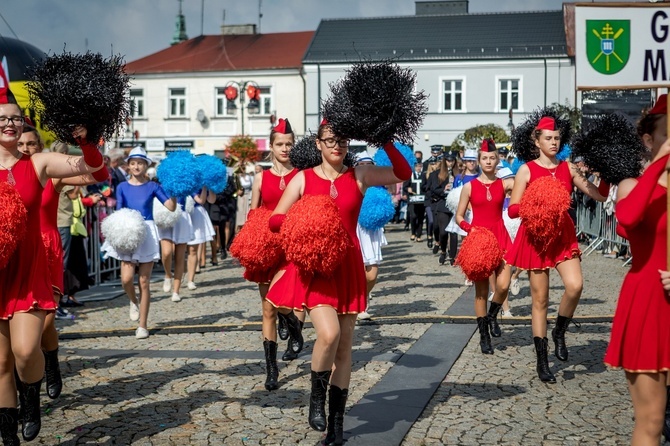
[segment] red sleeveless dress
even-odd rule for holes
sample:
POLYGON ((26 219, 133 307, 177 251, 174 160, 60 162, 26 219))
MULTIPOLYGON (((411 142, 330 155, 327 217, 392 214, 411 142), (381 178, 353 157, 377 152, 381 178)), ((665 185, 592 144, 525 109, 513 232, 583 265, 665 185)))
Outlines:
MULTIPOLYGON (((357 221, 363 198, 355 178, 355 169, 351 168, 334 181, 338 194, 335 202, 339 209, 340 217, 352 243, 343 261, 329 279, 319 275, 314 275, 309 278, 304 278, 293 264, 286 265, 284 275, 270 287, 267 298, 274 306, 299 310, 310 309, 320 306, 329 306, 334 308, 338 314, 355 314, 364 311, 367 305, 365 269, 362 258, 359 241, 356 234, 357 221)), ((305 180, 304 195, 329 195, 331 182, 317 176, 313 169, 304 170, 305 180)))
POLYGON ((603 361, 610 367, 620 367, 629 372, 640 373, 655 373, 670 370, 670 298, 663 288, 658 271, 667 269, 666 264, 667 211, 666 200, 667 189, 656 183, 651 198, 645 208, 642 221, 633 228, 626 228, 633 258, 631 268, 623 281, 613 321, 610 342, 603 361))
MULTIPOLYGON (((507 263, 525 270, 534 270, 555 268, 561 262, 575 258, 580 258, 581 254, 576 237, 576 230, 566 211, 566 217, 562 219, 563 225, 557 238, 543 253, 538 253, 529 240, 529 236, 522 220, 513 244, 510 250, 505 254, 504 259, 507 263)), ((526 164, 530 171, 530 179, 529 184, 541 177, 553 175, 560 181, 568 193, 572 193, 573 184, 568 162, 560 162, 555 169, 547 169, 533 161, 526 164)))
POLYGON ((62 296, 63 291, 63 254, 61 238, 57 226, 57 219, 59 199, 59 193, 56 191, 51 178, 49 179, 42 193, 40 214, 42 237, 45 249, 52 288, 62 296))
MULTIPOLYGON (((42 310, 53 311, 56 307, 56 303, 53 298, 50 277, 44 272, 48 271, 47 261, 41 234, 40 215, 41 199, 43 189, 29 156, 25 155, 11 169, 16 182, 16 188, 21 196, 28 213, 26 236, 19 244, 6 267, 0 271, 0 319, 6 320, 11 318, 16 312, 27 312, 33 310, 42 310)), ((8 170, 0 170, 0 181, 7 181, 8 170)))
MULTIPOLYGON (((284 190, 280 188, 282 176, 274 175, 269 169, 263 171, 261 187, 260 191, 261 195, 261 203, 260 207, 273 211, 276 207, 283 194, 284 190)), ((285 262, 283 260, 273 268, 260 272, 253 272, 245 271, 245 278, 252 282, 269 284, 285 262)), ((298 169, 294 169, 284 176, 284 182, 285 188, 297 173, 298 169)))
POLYGON ((489 229, 495 236, 498 241, 500 247, 503 252, 507 252, 512 247, 512 242, 503 220, 502 213, 505 197, 504 183, 501 179, 497 179, 487 188, 478 178, 469 183, 471 186, 470 203, 472 208, 473 219, 471 223, 473 227, 477 226, 489 229), (489 195, 492 200, 487 200, 489 195))

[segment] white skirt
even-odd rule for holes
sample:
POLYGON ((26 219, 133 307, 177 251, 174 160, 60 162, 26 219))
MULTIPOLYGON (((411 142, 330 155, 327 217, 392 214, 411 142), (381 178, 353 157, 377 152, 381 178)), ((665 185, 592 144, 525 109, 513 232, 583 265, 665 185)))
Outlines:
MULTIPOLYGON (((454 215, 449 223, 446 228, 446 232, 455 233, 462 236, 466 236, 468 234, 460 228, 456 223, 456 218, 455 213, 454 215)), ((465 214, 464 218, 468 223, 472 223, 472 212, 468 209, 465 214)))
POLYGON ((360 243, 363 260, 365 266, 381 264, 382 258, 382 246, 386 246, 388 243, 385 237, 383 227, 376 230, 369 230, 364 228, 359 224, 357 224, 357 233, 360 243))
POLYGON ((191 245, 196 245, 213 240, 215 233, 213 226, 206 210, 201 206, 195 206, 191 217, 193 229, 193 238, 186 244, 191 245))
POLYGON ((147 230, 147 235, 144 241, 137 250, 129 254, 123 253, 118 253, 106 240, 100 249, 104 254, 105 258, 111 257, 121 261, 136 263, 148 263, 156 261, 160 259, 159 248, 159 238, 157 228, 153 220, 144 220, 147 230))
POLYGON ((171 228, 158 228, 159 240, 169 240, 176 244, 185 244, 194 239, 194 232, 190 214, 184 211, 180 211, 180 216, 175 225, 171 228))

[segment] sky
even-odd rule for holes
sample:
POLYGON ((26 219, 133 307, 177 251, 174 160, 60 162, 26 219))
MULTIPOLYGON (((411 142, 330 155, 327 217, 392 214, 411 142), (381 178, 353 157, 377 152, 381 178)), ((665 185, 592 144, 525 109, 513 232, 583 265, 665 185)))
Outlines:
MULTIPOLYGON (((104 55, 121 54, 128 63, 168 47, 172 39, 179 6, 179 0, 20 0, 0 2, 0 36, 19 38, 48 53, 60 53, 64 49, 76 53, 90 50, 104 55)), ((261 13, 260 28, 262 33, 316 30, 321 19, 412 15, 415 11, 415 0, 183 0, 182 8, 186 21, 186 31, 189 38, 204 34, 219 34, 222 23, 230 24, 259 23, 259 3, 261 13)), ((562 9, 562 0, 469 0, 470 13, 562 9)))

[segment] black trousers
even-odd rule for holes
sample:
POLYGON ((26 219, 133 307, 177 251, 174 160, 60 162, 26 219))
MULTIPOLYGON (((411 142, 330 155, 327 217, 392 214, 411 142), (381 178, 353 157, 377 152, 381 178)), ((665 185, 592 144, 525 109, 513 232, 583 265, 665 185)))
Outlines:
POLYGON ((431 206, 425 205, 426 221, 426 233, 428 238, 433 238, 434 230, 434 216, 435 212, 431 209, 431 206))
POLYGON ((409 203, 410 222, 410 226, 411 234, 417 238, 421 237, 425 212, 425 208, 424 203, 409 203))
POLYGON ((436 212, 436 224, 439 229, 439 241, 441 252, 445 254, 448 250, 448 257, 450 261, 454 260, 457 254, 458 244, 458 234, 445 231, 447 226, 453 217, 453 213, 436 212))

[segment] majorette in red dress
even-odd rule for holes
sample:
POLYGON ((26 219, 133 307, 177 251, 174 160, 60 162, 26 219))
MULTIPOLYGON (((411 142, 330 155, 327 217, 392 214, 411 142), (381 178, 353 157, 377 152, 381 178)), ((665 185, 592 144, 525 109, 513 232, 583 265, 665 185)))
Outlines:
MULTIPOLYGON (((48 269, 44 246, 41 233, 40 216, 40 209, 43 189, 29 156, 25 155, 12 167, 12 173, 16 182, 15 186, 20 195, 27 210, 27 232, 25 237, 19 244, 6 267, 0 271, 0 319, 9 319, 17 312, 26 312, 39 309, 50 311, 55 310, 56 303, 53 297, 50 275, 45 273, 48 269)), ((8 170, 0 170, 0 181, 7 181, 8 170)))
MULTIPOLYGON (((343 261, 330 277, 315 275, 305 278, 292 263, 286 265, 283 275, 270 288, 267 298, 274 306, 299 310, 310 309, 320 306, 332 306, 338 314, 359 313, 366 309, 366 281, 360 246, 356 233, 357 221, 363 198, 357 183, 354 168, 350 168, 334 182, 338 195, 335 199, 343 224, 352 243, 343 261)), ((305 180, 304 195, 330 195, 331 181, 320 178, 312 169, 304 170, 305 180)))
POLYGON ((658 183, 658 179, 664 168, 669 156, 665 156, 650 166, 640 178, 638 184, 629 195, 617 204, 616 213, 627 234, 633 256, 631 268, 625 277, 621 289, 612 325, 611 339, 604 358, 605 364, 611 367, 620 367, 629 372, 644 373, 655 373, 670 370, 670 298, 663 288, 658 270, 667 270, 666 262, 667 212, 666 197, 667 189, 658 183), (635 219, 634 224, 628 224, 627 219, 635 219), (632 217, 632 212, 638 213, 639 218, 632 217), (631 211, 631 206, 637 209, 631 211))
POLYGON ((495 236, 502 251, 506 252, 510 250, 512 246, 512 242, 503 220, 502 215, 502 211, 505 198, 505 193, 503 180, 497 179, 489 185, 484 185, 478 178, 469 183, 471 187, 470 200, 470 204, 472 208, 473 219, 471 223, 472 227, 483 227, 489 229, 495 236))
MULTIPOLYGON (((549 269, 564 261, 582 256, 578 244, 574 224, 567 214, 562 219, 563 225, 559 234, 551 245, 547 246, 544 252, 540 253, 535 249, 529 239, 528 233, 522 220, 513 244, 510 250, 505 254, 504 258, 507 263, 525 270, 549 269)), ((568 162, 560 162, 554 169, 548 169, 531 160, 527 165, 530 171, 530 179, 529 184, 539 178, 552 175, 562 183, 563 187, 571 194, 573 186, 571 173, 568 162)))
POLYGON ((42 194, 40 214, 42 237, 45 247, 52 289, 62 295, 63 291, 63 254, 61 238, 57 225, 57 219, 59 199, 60 194, 55 189, 52 179, 48 179, 42 194))

